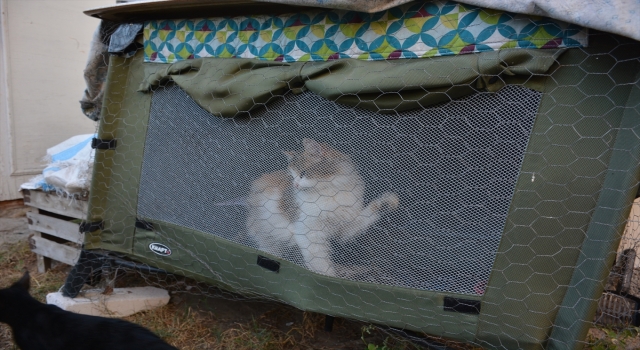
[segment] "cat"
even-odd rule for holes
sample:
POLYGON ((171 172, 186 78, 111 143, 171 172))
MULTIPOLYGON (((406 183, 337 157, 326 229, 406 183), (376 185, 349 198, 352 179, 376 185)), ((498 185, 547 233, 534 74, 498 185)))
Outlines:
POLYGON ((123 320, 77 314, 63 310, 53 305, 43 304, 29 295, 30 277, 27 271, 23 277, 8 288, 0 289, 0 322, 6 323, 11 327, 15 343, 22 350, 136 350, 144 349, 155 350, 177 350, 147 329, 135 324, 123 320))
POLYGON ((388 192, 373 200, 366 207, 363 200, 365 184, 350 157, 325 143, 305 138, 302 151, 283 151, 289 163, 286 169, 264 174, 252 182, 248 200, 247 233, 257 241, 258 249, 283 258, 292 249, 298 248, 307 268, 318 273, 336 277, 336 266, 331 260, 330 240, 346 241, 359 235, 377 222, 381 215, 396 209, 400 203, 397 194, 388 192))

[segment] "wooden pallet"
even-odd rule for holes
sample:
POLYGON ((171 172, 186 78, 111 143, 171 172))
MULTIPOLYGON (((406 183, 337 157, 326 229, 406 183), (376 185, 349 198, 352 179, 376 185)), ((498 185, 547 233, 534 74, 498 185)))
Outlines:
POLYGON ((32 251, 37 254, 37 262, 38 270, 41 274, 50 269, 52 259, 70 265, 75 265, 80 253, 80 245, 84 242, 84 237, 79 231, 79 221, 86 218, 88 203, 86 197, 69 197, 37 190, 22 190, 25 205, 38 209, 37 211, 27 212, 29 230, 36 231, 30 239, 30 246, 32 251))

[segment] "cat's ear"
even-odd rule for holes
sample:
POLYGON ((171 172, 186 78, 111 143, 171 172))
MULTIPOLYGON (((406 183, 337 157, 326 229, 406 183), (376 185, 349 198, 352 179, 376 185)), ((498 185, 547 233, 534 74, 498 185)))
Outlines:
POLYGON ((318 156, 322 155, 324 150, 323 149, 322 145, 316 141, 308 138, 304 138, 303 141, 304 150, 314 155, 318 155, 318 156))
POLYGON ((21 289, 28 291, 30 287, 30 277, 28 271, 26 271, 24 275, 21 278, 21 279, 14 283, 10 288, 14 288, 21 289))
POLYGON ((292 151, 283 151, 283 153, 287 158, 288 161, 291 162, 295 156, 296 153, 292 151))

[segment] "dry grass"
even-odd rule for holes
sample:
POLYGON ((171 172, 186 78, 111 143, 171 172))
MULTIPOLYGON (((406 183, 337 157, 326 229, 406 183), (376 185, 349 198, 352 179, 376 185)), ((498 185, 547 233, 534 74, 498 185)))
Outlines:
MULTIPOLYGON (((333 332, 324 332, 324 315, 301 311, 292 307, 272 302, 239 299, 227 293, 202 287, 186 288, 197 293, 173 290, 171 302, 164 307, 130 316, 125 319, 148 328, 171 344, 183 350, 231 349, 238 350, 318 349, 405 350, 422 348, 397 335, 363 323, 339 319, 335 320, 333 332)), ((41 275, 36 270, 36 258, 25 241, 0 251, 0 288, 6 287, 21 277, 26 269, 30 272, 32 279, 32 296, 43 302, 47 294, 58 290, 66 277, 69 267, 61 264, 41 275)), ((636 349, 640 347, 640 329, 617 331, 594 329, 590 333, 585 349, 636 349)), ((130 286, 151 284, 162 285, 163 280, 154 280, 154 276, 142 276, 137 273, 130 273, 118 279, 118 284, 130 286)), ((17 350, 12 341, 9 327, 0 323, 0 350, 17 350)), ((461 350, 480 349, 471 345, 435 338, 429 338, 435 342, 445 344, 451 349, 461 350)), ((176 277, 173 285, 198 285, 197 283, 176 277)))
POLYGON ((191 309, 185 310, 178 310, 175 305, 170 304, 165 307, 133 315, 124 319, 141 325, 149 329, 160 336, 171 344, 184 350, 197 349, 214 349, 208 345, 217 343, 216 334, 216 328, 211 326, 214 323, 211 317, 199 317, 193 313, 191 309))
MULTIPOLYGON (((324 315, 301 311, 286 305, 266 301, 244 300, 224 292, 214 293, 211 288, 189 288, 185 290, 207 291, 204 294, 173 290, 171 302, 164 307, 130 316, 125 319, 148 328, 171 344, 183 350, 232 349, 236 350, 277 349, 420 349, 411 343, 373 327, 366 328, 367 324, 339 319, 335 320, 333 331, 329 333, 324 331, 324 315)), ((68 266, 60 264, 43 274, 37 273, 36 256, 30 251, 27 241, 0 250, 0 288, 7 287, 21 277, 26 269, 32 276, 31 293, 36 299, 44 302, 48 293, 57 291, 64 282, 69 270, 68 266)), ((118 284, 132 285, 163 284, 152 276, 142 276, 137 273, 130 273, 118 279, 118 284)), ((13 343, 9 327, 0 323, 0 350, 12 350, 17 349, 13 343)), ((191 284, 197 286, 196 282, 176 277, 175 285, 191 284)))
MULTIPOLYGON (((31 284, 31 294, 40 301, 44 301, 47 294, 58 289, 66 277, 67 270, 64 266, 60 265, 44 274, 39 274, 36 272, 36 256, 29 249, 28 242, 21 242, 12 246, 0 250, 0 288, 5 288, 20 278, 24 273, 28 269, 32 277, 31 284)), ((0 323, 0 349, 5 350, 10 350, 17 349, 13 343, 10 330, 8 326, 0 323)))

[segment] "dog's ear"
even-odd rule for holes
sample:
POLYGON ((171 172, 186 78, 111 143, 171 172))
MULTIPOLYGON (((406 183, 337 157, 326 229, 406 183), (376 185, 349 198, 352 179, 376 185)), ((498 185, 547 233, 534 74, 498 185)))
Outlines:
POLYGON ((22 289, 28 291, 30 287, 30 276, 27 270, 22 277, 9 288, 13 288, 22 289))

